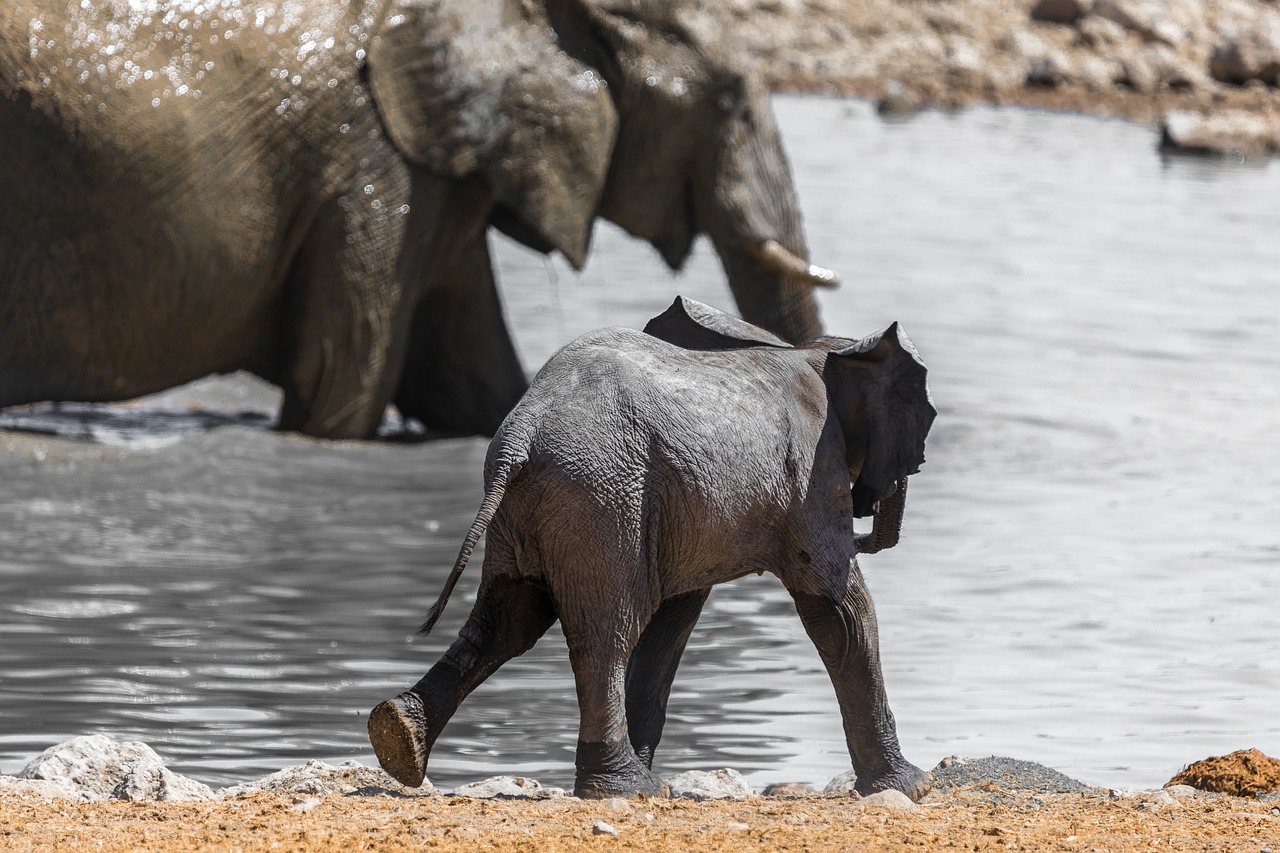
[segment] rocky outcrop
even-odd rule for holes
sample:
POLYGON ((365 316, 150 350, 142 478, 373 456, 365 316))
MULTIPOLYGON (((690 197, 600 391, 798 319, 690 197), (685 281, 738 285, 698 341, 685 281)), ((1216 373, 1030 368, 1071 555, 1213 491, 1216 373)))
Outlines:
POLYGON ((17 777, 24 780, 42 780, 64 790, 69 798, 92 802, 111 800, 206 800, 214 797, 213 791, 204 784, 170 771, 159 756, 148 745, 138 742, 116 742, 102 734, 73 738, 51 747, 27 764, 17 777))

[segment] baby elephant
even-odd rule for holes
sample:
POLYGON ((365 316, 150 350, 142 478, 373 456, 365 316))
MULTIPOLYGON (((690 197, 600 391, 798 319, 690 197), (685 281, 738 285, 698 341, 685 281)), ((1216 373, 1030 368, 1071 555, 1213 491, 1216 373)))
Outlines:
POLYGON ((421 785, 432 745, 463 699, 506 661, 530 649, 558 617, 567 642, 581 711, 574 792, 581 797, 659 795, 667 788, 651 769, 677 664, 712 585, 768 570, 783 582, 834 683, 859 792, 893 788, 919 800, 931 779, 902 756, 882 681, 875 614, 854 555, 894 545, 901 521, 907 475, 918 472, 928 431, 935 417, 922 360, 898 325, 861 341, 822 336, 797 347, 705 305, 680 298, 642 332, 610 328, 583 335, 553 356, 500 428, 487 451, 484 501, 424 631, 434 624, 481 534, 489 533, 475 609, 446 654, 412 689, 375 707, 369 719, 369 736, 383 768, 407 786, 421 785), (872 533, 855 537, 853 517, 875 514, 872 533))

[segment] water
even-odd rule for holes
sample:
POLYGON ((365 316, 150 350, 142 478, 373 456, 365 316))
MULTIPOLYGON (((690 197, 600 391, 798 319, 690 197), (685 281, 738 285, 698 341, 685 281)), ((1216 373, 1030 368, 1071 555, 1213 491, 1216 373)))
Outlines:
MULTIPOLYGON (((821 297, 830 330, 860 336, 900 319, 928 362, 939 415, 899 548, 862 560, 877 602, 886 679, 906 754, 924 767, 949 754, 1005 754, 1044 762, 1095 785, 1158 786, 1188 761, 1249 746, 1280 755, 1280 634, 1274 631, 1280 551, 1280 213, 1280 167, 1159 158, 1150 129, 1077 117, 982 109, 885 125, 863 104, 785 97, 776 103, 797 174, 815 260, 843 273, 844 289, 821 297)), ((424 641, 412 633, 437 592, 479 501, 483 441, 325 443, 268 432, 275 393, 241 376, 167 393, 137 406, 8 412, 1 423, 66 437, 0 432, 0 772, 14 773, 35 753, 65 737, 95 731, 150 742, 176 769, 216 785, 247 779, 307 758, 374 760, 363 732, 369 707, 417 680, 464 619, 479 571, 469 572, 437 632, 424 641)), ((848 767, 833 692, 784 592, 772 578, 750 578, 714 592, 674 686, 659 772, 734 765, 758 785, 783 780, 822 782, 848 767)), ((683 277, 672 279, 648 247, 601 227, 589 269, 580 276, 507 243, 497 244, 498 271, 526 365, 536 366, 573 335, 606 324, 639 326, 679 293, 725 307, 730 301, 712 252, 703 244, 683 277)), ((428 774, 444 787, 503 771, 570 785, 577 713, 562 639, 553 629, 531 653, 508 664, 465 703, 435 749, 428 774)))

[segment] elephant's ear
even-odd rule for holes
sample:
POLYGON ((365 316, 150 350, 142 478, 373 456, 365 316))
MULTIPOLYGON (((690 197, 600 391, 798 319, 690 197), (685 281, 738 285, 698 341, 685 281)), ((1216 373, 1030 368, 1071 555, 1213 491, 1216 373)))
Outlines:
POLYGON ((649 321, 643 332, 686 349, 701 350, 727 350, 758 346, 793 348, 787 342, 767 331, 702 303, 678 295, 669 308, 649 321))
POLYGON ((593 70, 565 55, 548 36, 546 28, 524 20, 498 20, 511 15, 488 14, 483 3, 406 0, 392 7, 371 46, 368 61, 369 80, 378 111, 393 142, 408 159, 438 174, 459 178, 478 173, 486 179, 499 204, 560 251, 578 268, 584 263, 595 213, 602 193, 617 130, 617 115, 604 82, 593 70))
POLYGON ((854 487, 855 503, 861 486, 862 500, 859 511, 869 510, 872 503, 889 495, 903 478, 917 472, 924 460, 925 439, 937 414, 927 382, 927 368, 906 334, 896 322, 883 332, 828 353, 824 376, 848 442, 854 443, 849 449, 851 458, 863 455, 860 473, 854 487))

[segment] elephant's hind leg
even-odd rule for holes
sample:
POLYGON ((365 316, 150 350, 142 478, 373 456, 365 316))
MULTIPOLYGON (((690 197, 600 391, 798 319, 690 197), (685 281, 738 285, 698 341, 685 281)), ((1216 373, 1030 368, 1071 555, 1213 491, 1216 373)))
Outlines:
POLYGON ((639 759, 650 769, 665 725, 667 704, 673 680, 686 645, 709 594, 710 589, 693 591, 664 601, 643 632, 631 656, 626 673, 626 715, 630 741, 639 759))
POLYGON ((847 588, 839 598, 794 589, 790 591, 805 629, 816 647, 834 685, 841 712, 846 741, 857 778, 856 789, 863 795, 886 789, 897 789, 918 802, 933 785, 930 775, 908 762, 902 755, 896 733, 895 721, 887 700, 878 652, 878 629, 872 602, 856 564, 851 562, 847 588))
POLYGON ((665 796, 670 790, 637 756, 628 736, 626 709, 626 674, 627 664, 648 614, 627 614, 626 595, 621 589, 610 591, 603 600, 611 600, 615 605, 608 609, 585 606, 583 601, 563 602, 557 594, 579 701, 580 725, 576 756, 575 794, 581 798, 628 797, 642 794, 665 796))
POLYGON ((368 726, 370 739, 382 767, 401 783, 413 787, 422 784, 431 747, 464 698, 507 661, 529 650, 557 619, 550 594, 542 587, 518 578, 499 576, 483 580, 474 608, 459 635, 444 655, 413 688, 379 705, 371 712, 368 726))

